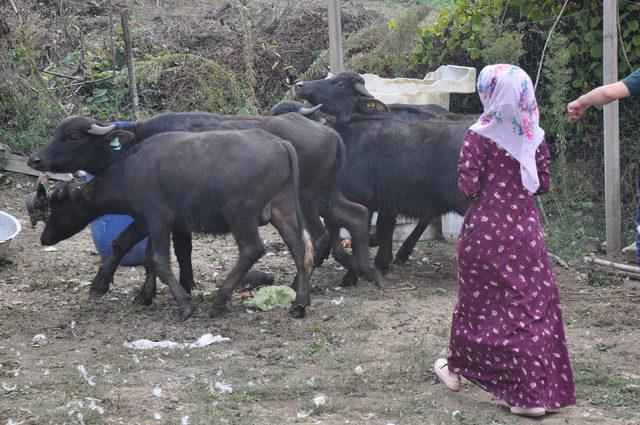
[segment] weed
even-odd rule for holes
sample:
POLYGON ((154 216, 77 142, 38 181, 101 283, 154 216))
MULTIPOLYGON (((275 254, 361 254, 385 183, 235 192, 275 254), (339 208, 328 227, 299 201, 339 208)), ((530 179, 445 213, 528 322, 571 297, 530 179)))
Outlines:
POLYGON ((623 278, 619 276, 614 276, 597 270, 589 269, 587 272, 587 282, 589 286, 598 287, 605 287, 619 285, 623 283, 623 278))
POLYGON ((612 370, 600 364, 587 363, 583 361, 574 359, 572 363, 578 398, 583 400, 592 405, 608 410, 612 410, 618 407, 627 407, 637 409, 640 405, 640 380, 636 379, 626 379, 620 376, 616 376, 612 370))

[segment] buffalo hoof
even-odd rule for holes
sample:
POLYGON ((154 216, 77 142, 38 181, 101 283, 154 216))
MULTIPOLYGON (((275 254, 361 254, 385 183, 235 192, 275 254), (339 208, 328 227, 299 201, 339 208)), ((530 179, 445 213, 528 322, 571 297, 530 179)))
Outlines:
POLYGON ((389 263, 375 262, 374 263, 375 267, 381 272, 384 274, 386 274, 391 268, 389 263))
POLYGON ((196 307, 192 304, 194 303, 189 302, 181 309, 180 316, 179 320, 182 322, 189 318, 194 312, 196 307))
POLYGON ((394 263, 399 265, 403 264, 408 261, 409 257, 409 254, 401 253, 399 252, 394 259, 394 263))
POLYGON ((99 298, 106 294, 108 292, 109 288, 109 284, 105 285, 107 286, 101 285, 96 285, 92 284, 89 291, 89 296, 92 298, 99 298))
POLYGON ((135 296, 132 303, 145 306, 149 306, 153 304, 153 298, 152 296, 148 296, 141 292, 135 296))
POLYGON ((295 304, 297 305, 292 306, 289 313, 292 317, 297 319, 302 318, 304 317, 306 312, 305 307, 305 306, 299 304, 295 304))
POLYGON ((343 276, 343 277, 341 281, 341 286, 344 287, 351 287, 356 285, 358 280, 358 278, 353 272, 349 271, 343 276))
POLYGON ((226 304, 222 305, 213 304, 213 305, 208 308, 207 313, 209 317, 214 317, 222 315, 226 310, 226 304))
POLYGON ((377 289, 383 289, 384 287, 385 280, 381 272, 375 268, 372 267, 371 266, 366 275, 366 279, 370 282, 373 282, 377 289))
POLYGON ((196 283, 192 278, 190 279, 181 279, 179 283, 185 291, 189 294, 191 294, 192 289, 196 288, 196 283))

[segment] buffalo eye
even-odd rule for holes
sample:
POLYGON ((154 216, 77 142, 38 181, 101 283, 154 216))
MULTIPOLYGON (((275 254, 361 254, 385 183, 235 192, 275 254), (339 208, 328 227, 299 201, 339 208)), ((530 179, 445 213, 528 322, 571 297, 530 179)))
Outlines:
POLYGON ((344 82, 340 80, 338 82, 337 80, 337 84, 339 87, 343 87, 344 86, 344 82))
POLYGON ((75 141, 79 140, 79 136, 75 133, 73 133, 69 136, 70 140, 75 141))

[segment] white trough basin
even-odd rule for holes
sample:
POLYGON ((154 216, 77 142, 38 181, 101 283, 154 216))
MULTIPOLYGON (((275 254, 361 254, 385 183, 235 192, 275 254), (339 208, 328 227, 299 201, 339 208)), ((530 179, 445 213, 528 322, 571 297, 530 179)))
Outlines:
POLYGON ((0 211, 0 259, 4 259, 8 254, 9 247, 13 239, 20 233, 21 229, 21 225, 17 219, 11 215, 3 211, 0 211))
MULTIPOLYGON (((476 68, 447 65, 439 67, 436 71, 428 73, 423 79, 397 78, 389 79, 380 77, 374 74, 362 74, 367 90, 377 99, 387 104, 397 103, 408 104, 436 104, 449 110, 450 93, 474 93, 476 89, 476 68)), ((427 227, 420 240, 436 239, 444 235, 448 242, 455 243, 462 223, 462 217, 454 212, 442 217, 442 225, 439 220, 435 220, 427 227)), ((417 222, 403 217, 399 217, 394 235, 394 240, 404 240, 411 232, 417 222)), ((375 214, 371 224, 375 226, 375 214)))

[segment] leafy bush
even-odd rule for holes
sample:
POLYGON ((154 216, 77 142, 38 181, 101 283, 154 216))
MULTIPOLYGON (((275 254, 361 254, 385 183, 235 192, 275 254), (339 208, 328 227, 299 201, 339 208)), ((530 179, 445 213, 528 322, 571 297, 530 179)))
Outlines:
POLYGON ((346 68, 363 73, 371 73, 386 77, 403 77, 411 75, 408 58, 418 40, 417 27, 429 11, 429 7, 416 7, 405 10, 396 20, 391 20, 385 25, 378 24, 365 28, 358 33, 348 38, 345 43, 346 68))
MULTIPOLYGON (((419 75, 447 63, 476 67, 478 70, 490 63, 506 62, 520 65, 535 82, 540 62, 544 59, 537 94, 542 116, 542 123, 557 159, 555 189, 549 205, 552 219, 567 215, 567 201, 578 198, 601 202, 603 194, 602 115, 597 108, 590 108, 582 121, 576 125, 569 125, 566 120, 565 103, 602 83, 602 2, 594 0, 569 3, 551 38, 543 59, 542 52, 550 30, 564 3, 550 0, 456 0, 452 6, 442 10, 434 21, 420 29, 420 42, 411 56, 413 70, 419 75)), ((620 110, 622 194, 626 227, 632 227, 635 202, 635 178, 640 150, 640 131, 637 126, 637 117, 640 113, 640 104, 636 100, 622 101, 620 110)), ((640 3, 619 0, 621 36, 622 40, 618 66, 621 78, 640 66, 640 3)), ((452 109, 468 112, 477 112, 481 107, 476 97, 452 96, 452 109)), ((564 226, 571 225, 570 221, 564 220, 564 226)))

